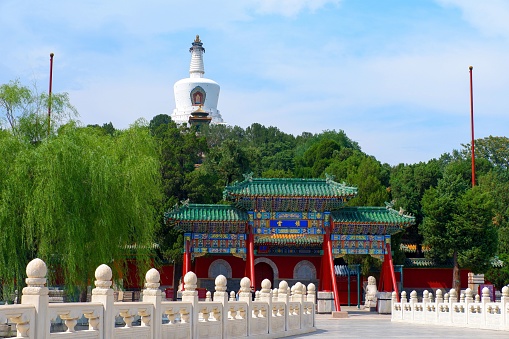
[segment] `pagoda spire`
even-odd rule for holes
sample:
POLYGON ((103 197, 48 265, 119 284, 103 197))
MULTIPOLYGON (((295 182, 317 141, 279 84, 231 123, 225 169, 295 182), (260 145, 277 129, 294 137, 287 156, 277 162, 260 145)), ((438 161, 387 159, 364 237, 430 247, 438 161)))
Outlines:
POLYGON ((206 50, 202 47, 203 45, 200 39, 198 34, 192 44, 192 47, 190 48, 191 56, 190 71, 189 69, 190 74, 190 78, 203 78, 204 71, 203 54, 206 50))

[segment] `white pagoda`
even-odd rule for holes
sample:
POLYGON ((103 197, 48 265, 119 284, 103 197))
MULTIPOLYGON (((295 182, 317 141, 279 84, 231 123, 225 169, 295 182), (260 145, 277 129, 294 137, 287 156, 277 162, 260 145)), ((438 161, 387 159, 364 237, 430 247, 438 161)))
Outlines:
POLYGON ((174 92, 176 108, 173 111, 171 117, 173 121, 179 124, 188 123, 192 113, 197 111, 206 112, 211 119, 211 124, 220 124, 224 123, 219 111, 217 107, 220 89, 219 84, 212 80, 203 77, 205 72, 204 70, 203 55, 205 50, 198 34, 190 47, 191 59, 189 72, 190 74, 189 78, 185 78, 178 81, 174 84, 174 92))

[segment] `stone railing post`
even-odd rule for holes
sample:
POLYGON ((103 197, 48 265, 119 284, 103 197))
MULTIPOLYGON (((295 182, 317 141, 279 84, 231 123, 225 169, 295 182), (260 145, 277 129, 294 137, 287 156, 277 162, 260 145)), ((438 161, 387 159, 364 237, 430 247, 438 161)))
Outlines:
POLYGON ((112 281, 112 270, 108 265, 102 264, 95 270, 95 287, 92 291, 91 301, 103 304, 103 318, 100 322, 103 326, 103 338, 113 338, 114 322, 113 308, 114 304, 114 295, 112 287, 111 289, 112 281))
POLYGON ((192 314, 190 318, 192 322, 191 325, 191 337, 193 338, 197 336, 197 328, 199 312, 198 303, 198 292, 196 291, 197 285, 197 277, 195 273, 190 271, 185 274, 184 279, 184 290, 182 293, 182 302, 187 302, 192 304, 192 314))
POLYGON ((450 304, 458 302, 458 296, 457 291, 453 288, 452 288, 449 293, 449 298, 450 298, 449 302, 450 304))
POLYGON ((309 283, 307 287, 307 301, 313 302, 316 306, 316 287, 313 283, 309 283))
POLYGON ((402 307, 404 303, 407 303, 407 295, 406 291, 402 291, 401 294, 401 301, 402 307))
POLYGON ((271 333, 272 321, 272 316, 273 312, 272 307, 272 296, 271 283, 269 279, 265 279, 261 282, 260 299, 260 300, 267 303, 267 312, 268 328, 268 332, 271 333))
POLYGON ((423 300, 422 298, 423 303, 423 306, 426 307, 426 303, 427 304, 431 302, 429 295, 430 297, 430 294, 428 290, 424 290, 423 295, 423 300))
POLYGON ((439 290, 436 290, 436 299, 435 301, 437 305, 440 303, 442 303, 444 301, 443 298, 443 293, 441 289, 437 289, 439 290))
MULTIPOLYGON (((227 282, 227 278, 223 275, 218 275, 215 280, 215 291, 213 295, 213 301, 222 303, 222 332, 225 337, 227 328, 228 314, 229 309, 228 308, 228 303, 227 282)), ((233 296, 233 302, 235 299, 235 294, 232 290, 233 296)))
POLYGON ((508 286, 504 286, 502 289, 501 303, 502 315, 502 324, 507 324, 509 319, 507 318, 509 317, 508 313, 503 310, 506 310, 506 306, 509 302, 509 288, 508 286))
POLYGON ((296 284, 292 286, 291 290, 292 296, 291 301, 295 301, 300 303, 299 315, 299 320, 300 328, 302 328, 302 324, 303 320, 302 320, 304 313, 303 311, 304 307, 304 303, 303 305, 305 295, 303 295, 303 286, 305 289, 305 287, 302 283, 298 282, 296 284))
MULTIPOLYGON (((396 302, 397 304, 397 294, 394 290, 391 294, 391 318, 394 319, 395 317, 395 312, 397 311, 395 305, 396 302)), ((401 312, 401 309, 400 310, 401 312)))
POLYGON ((283 301, 286 303, 290 302, 289 301, 289 296, 290 298, 288 291, 289 290, 287 281, 286 283, 284 280, 279 283, 278 296, 278 301, 283 301))
POLYGON ((247 303, 246 315, 247 323, 247 332, 249 336, 251 332, 252 312, 252 299, 251 284, 251 280, 247 277, 245 277, 241 279, 240 284, 240 289, 239 296, 238 300, 247 303))
POLYGON ((481 300, 482 304, 485 304, 491 302, 490 294, 490 290, 486 287, 485 286, 482 290, 482 296, 481 300))
POLYGON ((490 290, 486 287, 485 286, 482 290, 482 296, 481 300, 483 313, 483 325, 486 324, 487 316, 487 308, 486 304, 491 302, 490 294, 490 290))
POLYGON ((273 291, 272 295, 273 299, 273 301, 279 301, 278 292, 278 288, 274 288, 273 291))
POLYGON ((27 285, 22 291, 21 304, 28 305, 33 305, 35 309, 35 322, 29 325, 31 326, 28 331, 35 334, 32 338, 39 339, 49 338, 50 334, 48 310, 49 299, 48 292, 46 285, 47 266, 43 260, 36 258, 29 262, 26 268, 27 279, 25 280, 27 285))
POLYGON ((288 283, 284 280, 283 280, 279 283, 278 296, 278 301, 283 301, 285 304, 285 331, 289 330, 288 329, 289 313, 289 304, 288 306, 289 300, 290 300, 288 283))
POLYGON ((410 294, 410 303, 413 304, 418 302, 418 296, 416 291, 414 289, 410 294))
POLYGON ((145 288, 143 291, 143 302, 148 302, 152 304, 154 308, 153 311, 153 319, 151 319, 151 325, 153 338, 161 338, 162 314, 162 310, 161 306, 162 298, 162 292, 159 288, 160 284, 160 274, 155 268, 151 268, 151 269, 147 271, 145 278, 145 288))
POLYGON ((213 295, 213 301, 216 302, 221 302, 223 305, 224 308, 227 305, 228 301, 228 293, 226 292, 227 288, 227 278, 223 275, 218 275, 215 280, 215 291, 213 295))
POLYGON ((464 300, 465 303, 468 307, 468 304, 473 302, 474 301, 473 297, 473 293, 471 289, 469 288, 468 287, 465 291, 465 295, 464 300))
POLYGON ((243 278, 242 278, 240 282, 240 286, 239 301, 247 302, 249 307, 251 307, 252 299, 252 294, 250 286, 251 286, 251 282, 249 278, 245 277, 243 278))

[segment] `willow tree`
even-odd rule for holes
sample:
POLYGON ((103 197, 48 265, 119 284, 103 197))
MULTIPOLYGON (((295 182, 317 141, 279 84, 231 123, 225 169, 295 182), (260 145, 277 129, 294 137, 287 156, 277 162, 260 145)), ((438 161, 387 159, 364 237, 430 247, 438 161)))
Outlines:
POLYGON ((4 130, 0 136, 0 154, 5 161, 0 162, 0 273, 4 284, 13 286, 14 282, 22 285, 24 281, 24 266, 37 255, 49 264, 50 279, 59 278, 69 287, 82 289, 92 282, 95 268, 102 263, 109 264, 116 273, 120 272, 129 257, 135 257, 141 265, 148 262, 157 226, 157 205, 161 199, 159 164, 157 149, 146 125, 138 123, 112 137, 91 128, 79 128, 71 123, 60 128, 59 133, 35 144, 4 130))
POLYGON ((460 275, 460 268, 469 268, 475 273, 485 273, 488 269, 497 249, 497 227, 493 224, 494 210, 494 201, 490 191, 481 186, 469 187, 460 174, 451 173, 449 165, 442 178, 438 182, 437 188, 432 187, 425 192, 422 199, 422 208, 424 215, 423 222, 419 225, 419 229, 424 238, 424 244, 429 246, 430 250, 426 255, 442 263, 451 257, 453 261, 453 274, 452 285, 458 292, 461 286, 460 275))

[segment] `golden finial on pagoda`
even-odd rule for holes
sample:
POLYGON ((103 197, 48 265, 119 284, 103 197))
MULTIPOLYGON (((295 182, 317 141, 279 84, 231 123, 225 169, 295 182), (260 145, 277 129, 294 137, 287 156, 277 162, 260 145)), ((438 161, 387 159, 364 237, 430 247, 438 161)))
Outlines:
POLYGON ((193 42, 200 43, 201 41, 199 37, 199 35, 196 35, 195 41, 193 42))

